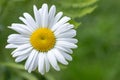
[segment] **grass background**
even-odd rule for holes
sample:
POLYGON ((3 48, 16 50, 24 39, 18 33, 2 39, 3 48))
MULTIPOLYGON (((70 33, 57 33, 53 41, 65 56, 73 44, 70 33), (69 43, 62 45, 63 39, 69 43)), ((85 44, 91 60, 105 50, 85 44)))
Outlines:
POLYGON ((118 0, 115 1, 111 0, 100 0, 96 2, 96 0, 45 0, 0 0, 0 80, 120 80, 120 8, 119 10, 120 1, 118 0), (7 26, 9 26, 13 23, 17 23, 22 22, 17 17, 22 16, 23 12, 28 12, 32 15, 33 15, 32 8, 33 4, 37 5, 40 9, 41 4, 45 3, 48 3, 49 6, 53 4, 55 4, 57 8, 57 12, 59 11, 63 11, 65 15, 72 17, 73 21, 71 23, 75 24, 76 26, 81 25, 76 29, 77 31, 77 37, 75 37, 79 40, 78 45, 78 49, 74 50, 74 54, 72 54, 73 58, 73 61, 67 66, 60 65, 62 69, 60 70, 62 71, 58 72, 52 69, 51 71, 43 76, 42 76, 36 71, 35 71, 30 74, 26 71, 24 69, 24 62, 20 63, 15 63, 14 60, 10 54, 12 50, 9 50, 4 48, 7 43, 6 44, 7 37, 8 35, 14 33, 14 31, 8 29, 7 26))

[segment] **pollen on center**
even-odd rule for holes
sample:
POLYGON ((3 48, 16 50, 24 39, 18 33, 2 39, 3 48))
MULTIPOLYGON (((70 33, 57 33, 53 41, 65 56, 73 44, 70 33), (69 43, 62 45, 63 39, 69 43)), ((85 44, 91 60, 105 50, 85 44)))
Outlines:
POLYGON ((56 40, 53 32, 48 28, 39 28, 33 32, 30 37, 30 42, 33 47, 37 50, 42 52, 46 52, 53 48, 55 44, 56 40))

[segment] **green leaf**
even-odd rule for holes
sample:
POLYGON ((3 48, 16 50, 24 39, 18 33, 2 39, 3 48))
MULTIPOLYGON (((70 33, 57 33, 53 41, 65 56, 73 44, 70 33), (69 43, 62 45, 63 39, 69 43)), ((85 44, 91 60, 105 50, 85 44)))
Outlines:
POLYGON ((68 7, 81 8, 86 7, 92 5, 98 1, 99 0, 72 0, 66 1, 68 0, 64 1, 66 0, 62 0, 58 2, 63 6, 61 7, 68 8, 68 7))
POLYGON ((93 12, 97 6, 94 4, 99 0, 72 0, 66 1, 68 0, 64 1, 62 0, 58 2, 57 2, 56 6, 58 6, 58 8, 64 12, 64 14, 73 18, 80 17, 82 17, 88 14, 89 13, 93 12))
POLYGON ((77 29, 81 24, 81 22, 73 21, 75 20, 70 20, 69 22, 74 25, 74 28, 77 29))
POLYGON ((23 77, 28 80, 38 80, 33 74, 26 72, 21 71, 17 71, 20 76, 23 77))
POLYGON ((20 69, 24 70, 24 66, 23 65, 10 62, 9 63, 5 62, 7 63, 0 63, 0 65, 7 67, 15 68, 16 69, 20 69))
POLYGON ((47 73, 45 76, 47 79, 48 80, 56 80, 52 74, 47 73))
POLYGON ((93 7, 88 7, 84 9, 79 12, 79 16, 77 17, 82 17, 88 14, 89 14, 94 11, 97 7, 97 5, 93 7))

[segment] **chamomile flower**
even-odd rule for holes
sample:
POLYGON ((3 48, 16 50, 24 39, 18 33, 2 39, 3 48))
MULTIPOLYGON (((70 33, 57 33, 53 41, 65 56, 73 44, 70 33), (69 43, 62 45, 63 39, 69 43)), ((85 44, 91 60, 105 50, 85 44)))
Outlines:
POLYGON ((58 63, 58 62, 62 64, 67 65, 69 60, 70 62, 72 59, 71 54, 73 53, 72 49, 77 48, 77 47, 76 43, 78 42, 77 39, 73 38, 76 36, 76 31, 74 30, 74 26, 68 22, 70 19, 69 17, 65 16, 62 17, 63 13, 61 12, 56 13, 56 8, 54 5, 52 6, 48 12, 48 6, 47 4, 43 4, 41 8, 39 10, 35 5, 33 6, 34 16, 35 20, 29 13, 24 13, 23 16, 25 17, 19 17, 19 18, 24 24, 17 23, 13 23, 9 28, 19 33, 17 33, 9 35, 8 38, 7 42, 10 43, 5 47, 8 48, 15 48, 15 50, 11 53, 14 58, 15 56, 15 62, 20 62, 24 60, 26 60, 25 65, 25 69, 29 72, 34 71, 37 67, 38 69, 38 71, 43 75, 44 73, 49 71, 51 65, 55 70, 59 71, 60 69, 58 63))

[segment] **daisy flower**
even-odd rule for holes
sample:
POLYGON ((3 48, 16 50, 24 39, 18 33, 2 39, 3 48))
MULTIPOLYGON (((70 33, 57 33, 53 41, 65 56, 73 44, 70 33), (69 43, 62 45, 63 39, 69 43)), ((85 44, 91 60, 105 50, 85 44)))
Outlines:
POLYGON ((29 72, 34 71, 37 67, 38 69, 38 70, 42 75, 49 71, 51 66, 56 70, 59 71, 60 69, 58 63, 58 62, 64 65, 67 65, 69 60, 70 62, 72 59, 71 54, 73 53, 72 49, 77 48, 77 47, 76 43, 78 42, 77 39, 73 38, 76 36, 76 32, 74 29, 74 25, 73 25, 68 22, 70 19, 69 17, 65 16, 62 17, 63 13, 61 12, 56 13, 56 8, 53 4, 51 7, 49 11, 48 10, 48 6, 47 4, 43 4, 41 8, 39 10, 34 4, 33 8, 34 16, 35 20, 29 13, 24 13, 23 16, 25 17, 19 17, 19 18, 24 24, 17 23, 13 23, 9 28, 19 33, 17 33, 9 35, 8 38, 7 42, 10 43, 5 47, 8 48, 15 48, 15 50, 11 53, 14 58, 15 56, 15 62, 20 62, 24 60, 26 60, 25 65, 25 69, 29 72))

